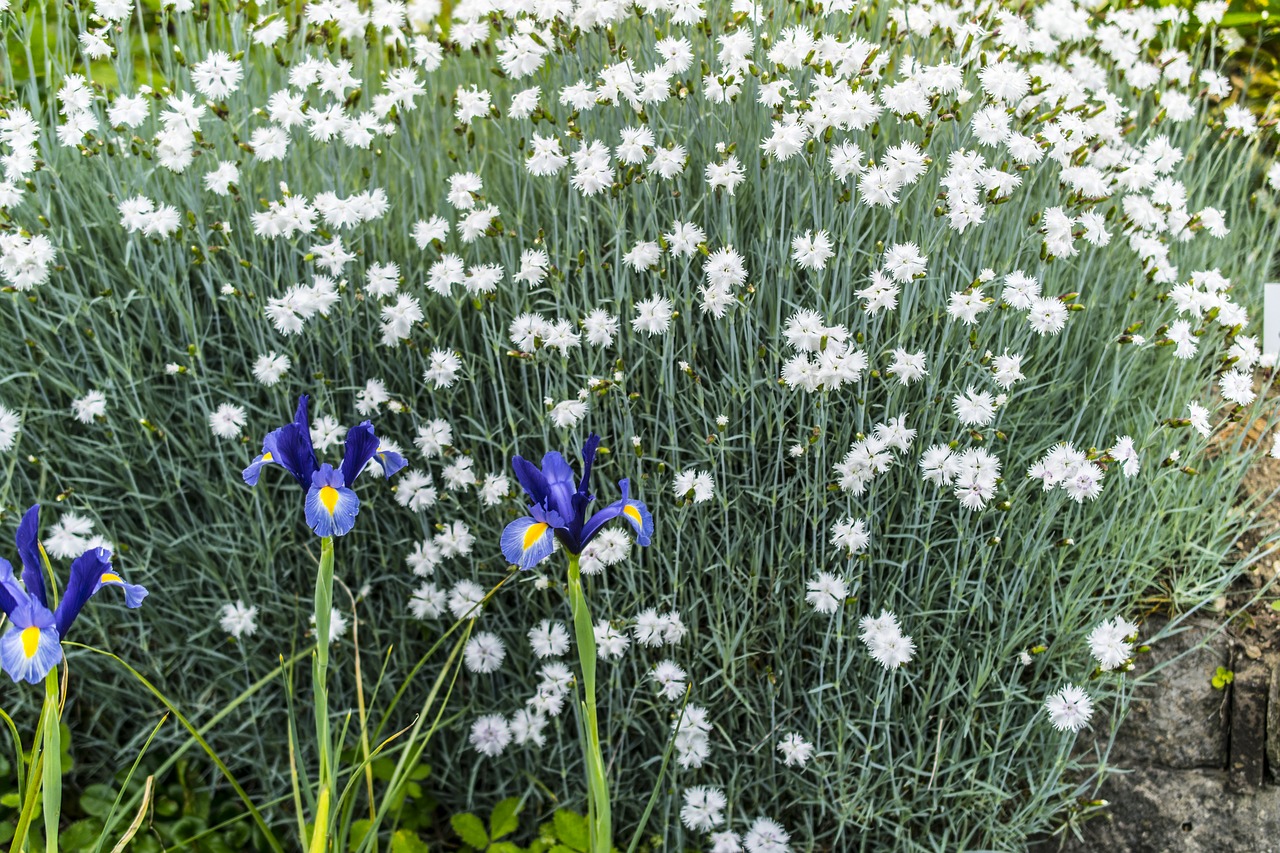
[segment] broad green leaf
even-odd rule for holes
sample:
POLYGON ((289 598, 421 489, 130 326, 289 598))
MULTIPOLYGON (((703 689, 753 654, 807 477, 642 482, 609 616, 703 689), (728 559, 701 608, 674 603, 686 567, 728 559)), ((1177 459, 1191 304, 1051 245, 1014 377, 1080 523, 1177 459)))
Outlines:
POLYGON ((503 837, 515 831, 518 827, 518 814, 520 802, 518 798, 513 797, 502 800, 495 806, 490 819, 490 838, 495 840, 503 837))
POLYGON ((487 849, 486 853, 526 853, 525 849, 513 843, 504 841, 499 841, 491 844, 487 849))
POLYGON ((85 788, 79 799, 80 807, 87 815, 104 818, 109 814, 116 798, 116 791, 106 784, 91 784, 85 788))
POLYGON ((391 836, 390 849, 391 853, 429 853, 428 845, 415 834, 407 830, 399 830, 391 836))
POLYGON ((84 849, 92 849, 99 837, 103 829, 103 821, 97 818, 92 817, 75 822, 61 831, 59 835, 59 847, 66 853, 70 853, 84 849))
POLYGON ((454 830, 464 842, 478 849, 484 849, 488 844, 489 838, 485 831, 483 822, 475 815, 470 813, 460 813, 452 816, 451 823, 454 830))
POLYGON ((557 839, 577 851, 586 851, 588 844, 588 832, 587 823, 585 818, 571 811, 565 810, 557 810, 553 817, 557 839))
POLYGON ((349 835, 348 846, 348 851, 355 851, 364 840, 368 833, 372 822, 368 819, 357 820, 352 823, 349 835))

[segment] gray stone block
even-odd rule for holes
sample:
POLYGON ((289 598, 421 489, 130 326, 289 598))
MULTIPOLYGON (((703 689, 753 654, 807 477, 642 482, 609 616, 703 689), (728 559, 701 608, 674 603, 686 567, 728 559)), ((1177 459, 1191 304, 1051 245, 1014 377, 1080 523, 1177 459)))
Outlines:
MULTIPOLYGON (((1185 653, 1185 657, 1150 677, 1149 682, 1138 690, 1129 715, 1118 736, 1109 761, 1112 766, 1125 768, 1152 765, 1174 768, 1224 768, 1227 763, 1227 735, 1224 717, 1227 694, 1212 687, 1211 680, 1217 666, 1229 667, 1231 656, 1229 638, 1220 633, 1214 636, 1216 626, 1205 622, 1152 644, 1150 652, 1137 656, 1134 670, 1124 677, 1134 678, 1185 653), (1206 646, 1194 648, 1209 637, 1206 646)), ((1162 627, 1154 620, 1144 625, 1143 638, 1155 633, 1162 627)))
MULTIPOLYGON (((1147 767, 1129 774, 1112 776, 1103 784, 1101 796, 1110 802, 1110 814, 1084 823, 1084 843, 1071 838, 1060 848, 1069 853, 1111 849, 1128 853, 1220 853, 1224 851, 1249 851, 1253 853, 1280 853, 1280 788, 1265 785, 1248 796, 1234 796, 1225 792, 1227 770, 1175 770, 1147 767)), ((1058 847, 1051 842, 1037 846, 1044 853, 1058 847)))

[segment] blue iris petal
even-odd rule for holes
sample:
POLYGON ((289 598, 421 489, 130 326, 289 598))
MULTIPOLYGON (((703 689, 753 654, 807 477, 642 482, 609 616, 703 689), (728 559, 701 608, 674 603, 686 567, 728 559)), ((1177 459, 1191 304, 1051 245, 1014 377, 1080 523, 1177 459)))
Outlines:
POLYGON ((0 666, 14 682, 25 681, 34 684, 40 683, 58 664, 62 657, 59 633, 55 626, 55 616, 42 604, 32 598, 27 598, 15 610, 11 616, 9 629, 0 640, 0 666))
POLYGON ((0 608, 6 616, 11 617, 14 611, 27 600, 28 595, 17 582, 14 574, 12 565, 4 558, 0 558, 0 608))
POLYGON ((529 569, 550 555, 554 549, 554 541, 553 529, 545 522, 540 522, 531 517, 522 517, 508 524, 504 530, 501 539, 502 550, 505 558, 522 569, 529 569))
POLYGON ((618 483, 622 495, 621 499, 595 513, 587 523, 583 532, 583 540, 590 541, 605 523, 619 517, 628 521, 637 534, 637 543, 642 546, 649 546, 654 527, 652 516, 644 504, 629 498, 629 480, 625 479, 618 483))
POLYGON ((275 444, 274 459, 293 475, 303 488, 309 487, 312 477, 318 466, 310 435, 310 429, 308 421, 308 399, 306 395, 300 396, 294 420, 273 432, 267 439, 275 444))
MULTIPOLYGON (((512 458, 512 466, 518 479, 533 502, 529 509, 530 517, 512 522, 504 531, 502 543, 504 555, 512 562, 527 569, 534 542, 526 549, 522 536, 536 523, 546 523, 570 553, 580 554, 606 522, 621 517, 630 523, 637 535, 637 543, 643 546, 650 544, 654 529, 653 517, 642 502, 629 498, 629 480, 620 480, 621 499, 587 518, 587 509, 595 498, 590 492, 590 478, 600 439, 592 433, 582 447, 583 471, 581 480, 577 481, 569 464, 559 452, 551 451, 544 456, 541 471, 519 455, 512 458)), ((538 561, 549 554, 548 550, 537 555, 538 561)))
POLYGON ((305 505, 305 513, 308 524, 315 533, 322 537, 343 536, 353 528, 361 504, 353 490, 346 488, 340 471, 325 462, 314 474, 312 484, 307 494, 305 505))
POLYGON ((547 498, 544 505, 558 512, 565 520, 571 529, 576 515, 573 497, 577 490, 576 481, 571 467, 559 452, 553 451, 545 455, 542 462, 542 472, 547 488, 547 498))
POLYGON ((109 572, 100 577, 93 594, 97 593, 103 586, 119 587, 124 593, 126 608, 138 608, 149 593, 147 589, 141 585, 128 583, 122 578, 112 572, 109 572))
POLYGON ((39 518, 39 505, 35 504, 29 508, 23 517, 17 529, 15 540, 23 568, 21 580, 27 592, 43 606, 48 607, 43 580, 43 561, 40 555, 38 538, 39 518))
POLYGON ((377 458, 386 477, 390 478, 408 464, 401 454, 381 444, 370 421, 365 421, 347 431, 345 442, 345 453, 339 468, 317 462, 308 422, 308 397, 301 395, 293 421, 270 433, 263 442, 263 451, 243 472, 244 481, 251 486, 256 485, 262 468, 269 464, 279 464, 287 470, 307 492, 304 508, 309 526, 321 537, 342 536, 352 529, 359 507, 359 500, 350 488, 372 459, 377 458))
POLYGON ((404 456, 394 450, 379 448, 376 457, 383 470, 384 476, 388 479, 408 465, 404 456))
POLYGON ((356 479, 371 459, 376 455, 379 444, 371 422, 367 420, 347 431, 344 456, 341 465, 341 472, 344 486, 354 485, 356 479))
POLYGON ((276 430, 268 435, 264 440, 261 453, 242 471, 242 477, 247 485, 256 486, 262 468, 268 465, 279 464, 278 434, 281 430, 276 430))
POLYGON ((546 480, 541 471, 531 462, 518 455, 512 458, 512 467, 515 474, 522 487, 535 504, 544 504, 548 496, 548 490, 546 480))
POLYGON ((101 575, 111 573, 110 553, 103 548, 94 548, 84 553, 72 563, 70 578, 55 613, 57 631, 60 636, 65 636, 84 606, 100 586, 101 575))

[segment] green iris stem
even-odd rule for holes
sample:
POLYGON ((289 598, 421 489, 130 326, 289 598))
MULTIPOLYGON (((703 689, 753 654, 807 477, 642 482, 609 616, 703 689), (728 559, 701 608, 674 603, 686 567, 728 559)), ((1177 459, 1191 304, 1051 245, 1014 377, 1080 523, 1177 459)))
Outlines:
POLYGON ((583 680, 586 740, 586 765, 588 789, 588 807, 590 822, 591 853, 609 853, 612 849, 609 791, 601 749, 596 698, 596 670, 597 656, 593 625, 583 589, 579 565, 579 555, 570 553, 567 588, 573 615, 575 641, 579 654, 583 680))
POLYGON ((60 740, 60 694, 57 665, 46 675, 45 682, 46 693, 43 711, 43 779, 42 800, 46 850, 50 853, 57 853, 62 791, 62 768, 61 764, 62 746, 60 740))
POLYGON ((330 805, 334 795, 333 760, 329 715, 327 685, 333 592, 334 554, 332 537, 323 537, 321 541, 321 554, 315 589, 316 653, 313 663, 313 681, 317 744, 319 752, 319 794, 311 841, 307 846, 310 851, 322 851, 328 846, 330 805))

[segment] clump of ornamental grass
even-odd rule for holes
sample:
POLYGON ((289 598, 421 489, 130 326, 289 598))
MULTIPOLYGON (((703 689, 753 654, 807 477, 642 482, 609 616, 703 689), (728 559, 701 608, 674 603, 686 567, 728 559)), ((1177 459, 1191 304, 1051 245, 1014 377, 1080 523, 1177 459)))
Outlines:
MULTIPOLYGON (((333 744, 287 734, 286 698, 307 717, 306 679, 279 665, 328 635, 330 709, 393 708, 373 743, 411 724, 428 686, 447 683, 449 737, 386 743, 387 756, 431 764, 430 794, 457 812, 516 796, 540 814, 609 797, 614 838, 657 833, 664 845, 721 851, 1014 847, 1091 792, 1102 756, 1072 749, 1100 705, 1123 712, 1142 601, 1182 613, 1213 599, 1254 556, 1231 551, 1253 516, 1235 500, 1243 470, 1264 451, 1239 432, 1205 452, 1232 422, 1264 417, 1275 357, 1260 352, 1256 308, 1277 249, 1271 134, 1228 76, 1224 5, 1096 7, 1059 0, 1016 9, 967 2, 778 4, 710 2, 455 3, 446 20, 431 0, 208 9, 177 0, 152 17, 122 0, 0 13, 19 50, 5 53, 0 139, 1 334, 0 432, 9 503, 53 485, 66 500, 51 540, 73 546, 109 528, 145 583, 161 579, 172 602, 129 658, 197 721, 231 707, 208 737, 251 791, 269 800, 333 744), (362 495, 379 519, 346 534, 329 618, 315 614, 317 550, 291 510, 226 476, 254 462, 261 431, 303 391, 316 395, 304 425, 317 455, 337 448, 354 418, 376 417, 382 446, 408 460, 391 489, 362 495), (605 528, 577 553, 577 578, 592 606, 589 645, 569 577, 541 562, 514 573, 501 533, 530 510, 506 472, 511 455, 580 447, 589 433, 604 435, 592 471, 653 511, 652 547, 640 550, 627 526, 605 528), (581 654, 594 646, 596 720, 584 711, 581 654), (461 657, 423 655, 464 624, 461 657), (578 744, 598 724, 599 749, 578 744)), ((93 709, 128 704, 137 687, 85 655, 87 703, 70 708, 87 768, 107 776, 149 728, 93 709)), ((385 795, 365 788, 357 761, 337 835, 385 795)), ((267 820, 296 830, 310 803, 267 808, 267 820)), ((180 755, 182 734, 152 748, 180 755)))

